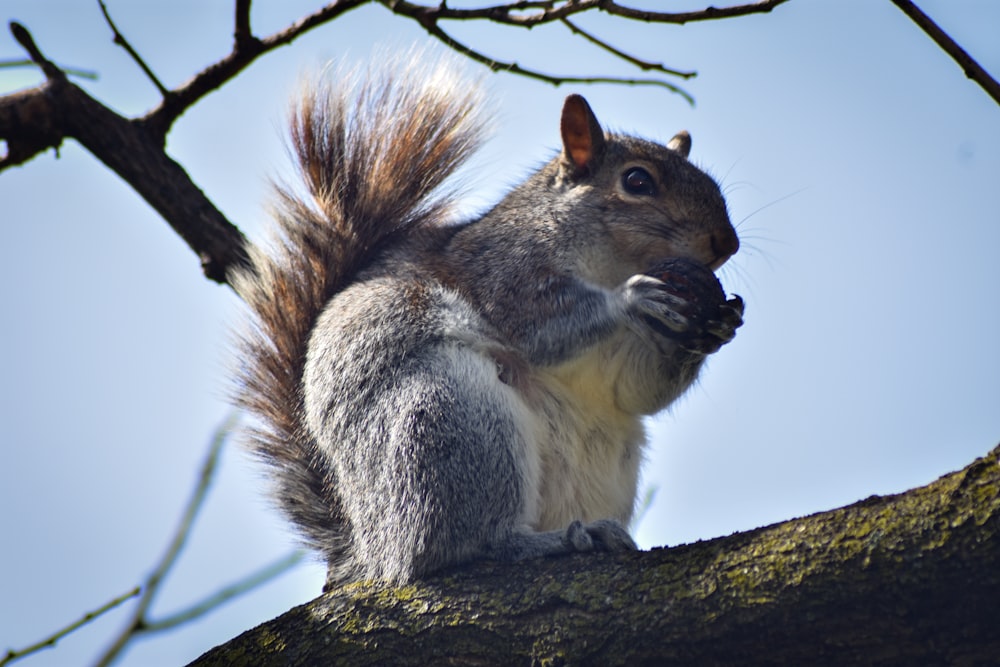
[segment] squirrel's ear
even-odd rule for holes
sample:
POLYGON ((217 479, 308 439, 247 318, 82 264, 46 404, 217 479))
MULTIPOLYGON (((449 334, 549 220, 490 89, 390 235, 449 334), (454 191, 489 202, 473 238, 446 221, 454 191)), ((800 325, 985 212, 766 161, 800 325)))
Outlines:
POLYGON ((686 130, 682 130, 675 135, 667 144, 668 149, 678 153, 687 159, 691 150, 692 142, 691 137, 686 130))
POLYGON ((566 164, 571 167, 574 176, 582 176, 593 171, 603 156, 605 145, 604 132, 585 99, 579 95, 574 94, 566 97, 561 118, 561 132, 563 143, 563 157, 566 164))

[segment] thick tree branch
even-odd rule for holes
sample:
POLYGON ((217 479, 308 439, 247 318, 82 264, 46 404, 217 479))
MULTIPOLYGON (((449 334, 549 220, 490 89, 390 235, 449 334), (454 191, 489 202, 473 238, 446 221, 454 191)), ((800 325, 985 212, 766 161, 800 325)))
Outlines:
POLYGON ((584 555, 509 565, 484 563, 400 589, 358 583, 330 592, 205 654, 192 665, 386 664, 403 665, 469 664, 484 665, 555 664, 600 665, 920 665, 993 664, 1000 646, 1000 446, 984 458, 925 487, 891 497, 873 497, 849 507, 722 538, 679 547, 625 555, 584 555))
POLYGON ((23 164, 38 154, 51 148, 56 149, 61 145, 65 132, 47 93, 52 84, 44 84, 43 86, 16 92, 0 97, 0 138, 6 142, 6 154, 0 154, 0 172, 9 167, 23 164))
POLYGON ((246 242, 241 232, 226 219, 189 177, 182 167, 164 152, 161 137, 146 131, 142 124, 122 117, 101 104, 71 83, 58 85, 59 93, 55 97, 64 130, 125 180, 162 216, 199 256, 206 276, 218 282, 226 282, 227 272, 233 265, 247 265, 246 242))
POLYGON ((908 0, 891 0, 908 16, 942 49, 956 61, 963 70, 967 77, 979 84, 996 103, 1000 105, 1000 84, 974 59, 930 18, 912 2, 908 0))
POLYGON ((26 161, 41 151, 59 146, 64 137, 72 137, 121 177, 160 214, 199 256, 206 277, 225 283, 227 271, 234 266, 247 264, 246 242, 240 231, 226 219, 191 180, 182 167, 164 152, 163 136, 150 133, 142 122, 124 118, 95 100, 73 83, 41 53, 26 29, 13 22, 10 30, 49 79, 42 86, 0 98, 0 138, 7 139, 7 154, 0 162, 0 170, 26 161))
POLYGON ((226 274, 231 266, 247 264, 245 240, 240 231, 227 220, 192 181, 182 167, 164 152, 160 137, 151 135, 140 124, 120 116, 98 102, 72 83, 63 78, 50 80, 41 86, 0 98, 0 136, 7 139, 7 156, 0 160, 0 170, 24 162, 44 150, 58 147, 65 136, 74 138, 122 178, 158 212, 199 256, 206 276, 218 282, 226 282, 226 274))

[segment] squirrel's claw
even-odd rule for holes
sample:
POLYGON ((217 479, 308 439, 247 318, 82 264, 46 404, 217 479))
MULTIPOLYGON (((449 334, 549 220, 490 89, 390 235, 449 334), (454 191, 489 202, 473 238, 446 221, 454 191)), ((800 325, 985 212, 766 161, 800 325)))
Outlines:
POLYGON ((703 330, 719 339, 723 344, 732 340, 735 336, 735 332, 743 323, 744 302, 738 294, 719 307, 720 319, 707 321, 703 330))

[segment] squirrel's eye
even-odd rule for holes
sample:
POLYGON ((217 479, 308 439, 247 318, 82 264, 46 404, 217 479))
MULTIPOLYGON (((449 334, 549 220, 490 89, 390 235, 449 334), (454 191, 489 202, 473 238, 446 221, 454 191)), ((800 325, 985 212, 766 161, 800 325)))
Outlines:
POLYGON ((652 176, 644 169, 640 167, 634 167, 625 172, 622 178, 622 184, 626 192, 635 195, 643 195, 650 196, 655 194, 655 185, 652 176))

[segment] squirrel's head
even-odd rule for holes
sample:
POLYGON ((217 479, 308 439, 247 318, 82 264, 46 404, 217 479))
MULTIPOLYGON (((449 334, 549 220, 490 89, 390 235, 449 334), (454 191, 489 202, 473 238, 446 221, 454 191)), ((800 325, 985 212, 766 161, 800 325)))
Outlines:
POLYGON ((599 225, 610 238, 609 248, 615 255, 612 265, 627 265, 629 271, 641 272, 665 258, 680 257, 703 263, 714 271, 739 249, 739 241, 728 216, 726 204, 718 185, 712 178, 688 161, 692 140, 687 132, 680 132, 665 145, 626 135, 605 133, 585 99, 577 94, 566 98, 561 117, 562 152, 556 161, 558 173, 556 180, 567 195, 573 193, 574 203, 600 212, 599 225))

